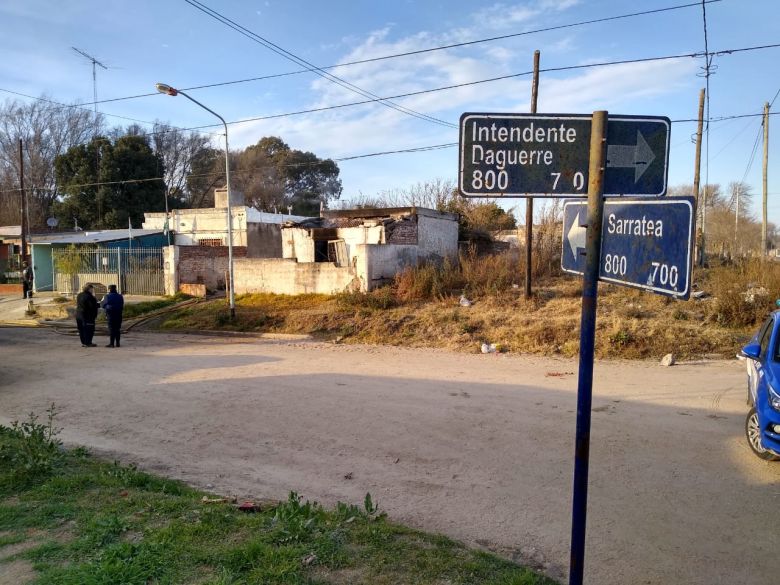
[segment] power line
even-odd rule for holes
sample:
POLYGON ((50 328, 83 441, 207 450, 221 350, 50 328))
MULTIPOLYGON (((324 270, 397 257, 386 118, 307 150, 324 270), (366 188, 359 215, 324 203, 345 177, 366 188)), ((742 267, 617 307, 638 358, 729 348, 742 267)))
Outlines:
POLYGON ((747 124, 744 126, 735 134, 726 143, 712 158, 713 161, 721 154, 740 136, 753 124, 753 120, 749 120, 747 124))
MULTIPOLYGON (((0 88, 0 91, 14 95, 34 100, 52 104, 58 106, 56 109, 80 109, 92 113, 92 111, 85 107, 86 104, 68 104, 55 100, 38 96, 34 96, 20 92, 2 88, 0 88)), ((97 112, 95 116, 107 116, 125 120, 154 126, 162 123, 155 121, 155 122, 144 120, 103 112, 97 112)), ((199 131, 202 128, 182 128, 163 123, 171 129, 169 130, 139 133, 142 136, 150 136, 167 133, 175 130, 193 132, 199 131)), ((205 132, 205 134, 213 135, 218 134, 213 132, 205 132)))
MULTIPOLYGON (((326 159, 335 162, 345 162, 353 160, 383 156, 394 154, 425 152, 455 147, 460 143, 452 142, 411 148, 376 152, 326 159)), ((108 185, 129 184, 156 181, 164 181, 165 177, 154 177, 143 179, 132 179, 116 181, 73 184, 59 187, 59 191, 71 188, 108 185)), ((712 123, 749 117, 763 116, 763 114, 747 114, 743 115, 726 116, 712 119, 712 123)), ((304 163, 293 163, 281 166, 287 167, 310 166, 318 164, 320 162, 306 162, 304 163)), ((187 175, 196 178, 218 175, 221 171, 187 175)), ((261 170, 261 168, 254 168, 231 171, 231 174, 235 173, 239 174, 261 170)), ((697 119, 670 120, 674 123, 698 122, 697 119)), ((0 189, 0 193, 19 192, 20 188, 0 189)), ((780 112, 773 113, 769 115, 780 115, 780 112)))
POLYGON ((779 88, 775 95, 772 99, 770 103, 770 108, 772 107, 775 101, 780 94, 780 90, 779 88))
MULTIPOLYGON (((382 99, 396 99, 505 80, 530 75, 532 71, 524 72, 440 87, 379 98, 365 100, 290 112, 249 118, 227 122, 231 125, 318 112, 373 103, 382 99)), ((555 72, 594 68, 608 66, 689 58, 698 58, 704 56, 702 51, 682 54, 623 60, 618 60, 587 64, 545 68, 540 72, 555 72)), ((780 47, 780 43, 728 49, 708 53, 712 56, 723 56, 746 52, 776 48, 780 47)), ((167 133, 174 130, 194 132, 219 126, 217 123, 186 128, 171 126, 171 130, 153 131, 140 134, 144 136, 151 136, 167 133)), ((80 108, 86 110, 83 106, 65 104, 49 99, 32 96, 18 92, 0 88, 0 90, 13 94, 66 107, 80 108)), ((709 117, 708 122, 712 123, 735 119, 761 116, 764 114, 741 114, 714 118, 709 117)), ((150 124, 155 123, 111 114, 103 114, 132 121, 150 124)), ((672 120, 676 123, 698 122, 696 118, 672 120)), ((776 112, 770 112, 769 116, 779 114, 776 112)))
MULTIPOLYGON (((541 72, 556 72, 646 62, 702 57, 705 53, 699 52, 684 54, 614 61, 540 69, 541 72)), ((226 122, 231 125, 319 112, 374 103, 378 99, 370 99, 360 101, 256 117, 226 122)), ((499 81, 530 75, 532 71, 518 73, 424 90, 389 96, 384 99, 396 99, 499 81)), ((780 43, 717 51, 709 54, 719 56, 780 47, 780 43)), ((154 131, 142 133, 141 136, 153 136, 159 134, 164 134, 174 130, 193 132, 219 126, 218 123, 185 128, 171 126, 171 130, 154 131)), ((73 107, 87 110, 83 106, 62 104, 61 102, 33 96, 0 88, 0 90, 32 99, 52 103, 66 107, 73 107)), ((723 116, 714 118, 710 117, 709 122, 714 123, 743 118, 764 116, 760 113, 723 116)), ((671 120, 676 123, 698 122, 696 118, 671 120)), ((119 116, 125 119, 140 122, 144 121, 119 116)), ((770 112, 769 116, 778 115, 778 112, 770 112)))
POLYGON ((319 76, 350 91, 366 97, 377 98, 378 102, 387 107, 413 117, 441 125, 456 128, 458 125, 413 110, 384 99, 369 91, 363 89, 356 85, 326 71, 301 58, 258 34, 246 28, 197 0, 184 0, 189 4, 207 15, 275 53, 305 68, 319 76))
MULTIPOLYGON (((533 70, 434 88, 389 96, 339 104, 264 116, 253 117, 228 122, 229 125, 233 125, 257 121, 319 112, 374 103, 381 100, 397 99, 505 80, 531 75, 533 70)), ((688 58, 699 58, 704 56, 705 52, 693 52, 681 54, 632 59, 608 61, 596 63, 546 68, 540 70, 541 73, 568 71, 618 65, 631 64, 688 58)), ((753 51, 780 48, 780 43, 754 46, 721 50, 709 53, 710 56, 724 56, 753 51)), ((88 110, 81 105, 70 105, 1 88, 1 91, 70 108, 77 108, 88 110)), ((209 124, 185 128, 171 126, 172 130, 189 131, 200 131, 210 128, 218 127, 220 124, 209 124)), ((714 118, 710 118, 708 122, 715 122, 744 117, 760 116, 763 114, 747 114, 714 118)), ((116 115, 103 113, 105 115, 142 123, 151 124, 155 123, 116 115)), ((151 136, 166 133, 170 131, 143 132, 142 136, 151 136)), ((698 119, 681 119, 674 122, 696 122, 698 119)), ((769 115, 777 115, 774 111, 769 115)))
POLYGON ((745 182, 749 173, 751 169, 757 152, 760 141, 763 124, 760 124, 748 162, 744 173, 741 182, 745 182))
MULTIPOLYGON (((508 39, 540 33, 617 20, 660 13, 687 8, 699 6, 699 1, 651 10, 581 21, 515 33, 432 47, 416 50, 369 58, 319 67, 322 70, 327 70, 421 54, 508 39)), ((310 72, 309 68, 300 70, 214 83, 181 88, 185 91, 190 91, 244 83, 297 75, 310 72)), ((106 99, 96 102, 103 103, 134 99, 159 95, 156 91, 128 96, 106 99)), ((723 1, 721 0, 705 0, 708 4, 723 1)))
MULTIPOLYGON (((741 182, 745 182, 755 160, 761 137, 763 125, 763 119, 759 126, 752 150, 741 182)), ((780 94, 780 88, 770 102, 770 109, 774 102, 780 94)), ((754 115, 763 117, 763 112, 759 114, 754 115)))
MULTIPOLYGON (((384 98, 377 98, 288 112, 284 113, 253 117, 227 122, 231 125, 294 116, 374 103, 382 99, 396 99, 455 89, 506 80, 531 75, 533 70, 517 73, 434 88, 392 95, 384 98)), ((640 63, 688 58, 698 58, 704 56, 703 51, 683 54, 623 60, 619 60, 596 63, 546 68, 539 72, 557 72, 601 67, 608 66, 640 63)), ((776 44, 718 51, 709 55, 729 55, 748 51, 761 50, 780 47, 780 43, 776 44)), ((187 128, 185 130, 195 130, 220 126, 217 123, 187 128)), ((717 118, 709 121, 721 121, 734 118, 752 116, 752 114, 738 116, 717 118)), ((697 119, 676 120, 682 122, 697 121, 697 119)))
MULTIPOLYGON (((344 162, 359 159, 397 154, 424 152, 454 147, 459 144, 456 142, 394 150, 374 152, 327 159, 336 162, 344 162)), ((70 184, 63 186, 59 186, 56 190, 61 192, 66 189, 111 185, 116 185, 142 183, 156 181, 164 181, 165 177, 151 177, 151 178, 110 181, 70 184)), ((316 166, 323 161, 292 163, 280 166, 285 167, 295 167, 316 166)), ((223 174, 222 170, 207 173, 189 174, 188 177, 200 178, 223 174)), ((258 167, 258 168, 231 170, 231 175, 235 173, 239 174, 258 171, 268 167, 258 167)), ((0 193, 15 192, 21 191, 19 187, 0 190, 0 193)), ((38 188, 38 190, 51 190, 38 188)), ((32 189, 36 189, 33 185, 32 189)))
POLYGON ((98 113, 81 105, 73 104, 67 104, 46 98, 29 95, 24 93, 3 88, 0 88, 0 91, 22 97, 54 104, 66 108, 74 108, 83 110, 96 115, 101 115, 113 117, 138 123, 149 124, 155 124, 151 122, 109 113, 102 112, 98 113))

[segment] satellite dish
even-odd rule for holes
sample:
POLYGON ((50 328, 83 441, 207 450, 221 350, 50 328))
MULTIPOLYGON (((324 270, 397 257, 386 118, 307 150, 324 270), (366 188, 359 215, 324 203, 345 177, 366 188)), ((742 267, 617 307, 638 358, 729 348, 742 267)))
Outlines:
POLYGON ((59 224, 58 219, 57 219, 53 217, 49 217, 46 222, 48 227, 53 228, 55 227, 59 224))

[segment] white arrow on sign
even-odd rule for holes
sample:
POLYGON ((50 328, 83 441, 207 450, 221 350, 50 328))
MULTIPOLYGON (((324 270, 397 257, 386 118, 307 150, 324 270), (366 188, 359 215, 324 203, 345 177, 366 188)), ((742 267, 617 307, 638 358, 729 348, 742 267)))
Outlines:
POLYGON ((635 182, 637 182, 656 157, 652 149, 647 143, 640 131, 637 131, 637 141, 636 145, 608 145, 607 154, 607 167, 631 168, 635 168, 635 182))
POLYGON ((578 212, 567 235, 567 237, 575 262, 577 258, 577 248, 586 248, 586 227, 580 225, 579 212, 578 212))

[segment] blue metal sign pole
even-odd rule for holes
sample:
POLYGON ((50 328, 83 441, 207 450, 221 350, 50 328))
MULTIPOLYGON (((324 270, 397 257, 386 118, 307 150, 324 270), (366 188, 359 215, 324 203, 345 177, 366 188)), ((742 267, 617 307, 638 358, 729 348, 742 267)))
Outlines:
POLYGON ((583 581, 590 437, 594 350, 603 212, 604 175, 606 158, 607 111, 597 111, 593 113, 590 145, 586 247, 586 261, 583 285, 581 319, 580 350, 573 492, 572 533, 569 578, 569 585, 581 585, 583 581))

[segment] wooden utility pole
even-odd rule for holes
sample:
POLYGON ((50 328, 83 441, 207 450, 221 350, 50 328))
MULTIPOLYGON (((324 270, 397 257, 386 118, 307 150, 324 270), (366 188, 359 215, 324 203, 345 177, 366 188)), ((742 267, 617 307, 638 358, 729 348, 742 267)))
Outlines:
POLYGON ((702 220, 698 230, 697 246, 698 250, 697 259, 697 264, 702 267, 704 263, 704 248, 705 244, 704 229, 705 210, 701 203, 699 195, 700 187, 701 149, 702 140, 705 96, 705 89, 701 89, 699 97, 698 120, 698 125, 696 143, 693 193, 696 203, 697 209, 701 208, 702 214, 702 220))
MULTIPOLYGON (((532 294, 532 254, 533 232, 533 197, 526 197, 526 212, 525 216, 526 222, 525 245, 525 297, 530 298, 532 294)), ((539 72, 540 50, 534 51, 534 68, 532 85, 531 108, 531 113, 536 115, 537 111, 539 76, 539 72)))
POLYGON ((764 125, 763 161, 762 186, 763 195, 762 198, 762 251, 761 253, 762 257, 766 256, 768 244, 767 237, 767 217, 768 213, 767 209, 768 183, 768 173, 767 169, 768 163, 768 146, 769 132, 768 128, 769 118, 769 103, 767 102, 764 106, 763 127, 764 125))
POLYGON ((738 252, 738 239, 739 217, 740 201, 741 189, 741 185, 736 186, 736 191, 735 195, 736 199, 735 222, 735 232, 734 253, 735 258, 738 252))
POLYGON ((19 157, 20 179, 20 187, 21 205, 20 203, 21 217, 20 227, 21 233, 21 245, 20 256, 23 261, 27 258, 27 228, 26 221, 27 217, 25 189, 24 182, 24 171, 23 148, 23 143, 21 137, 19 140, 19 157))

